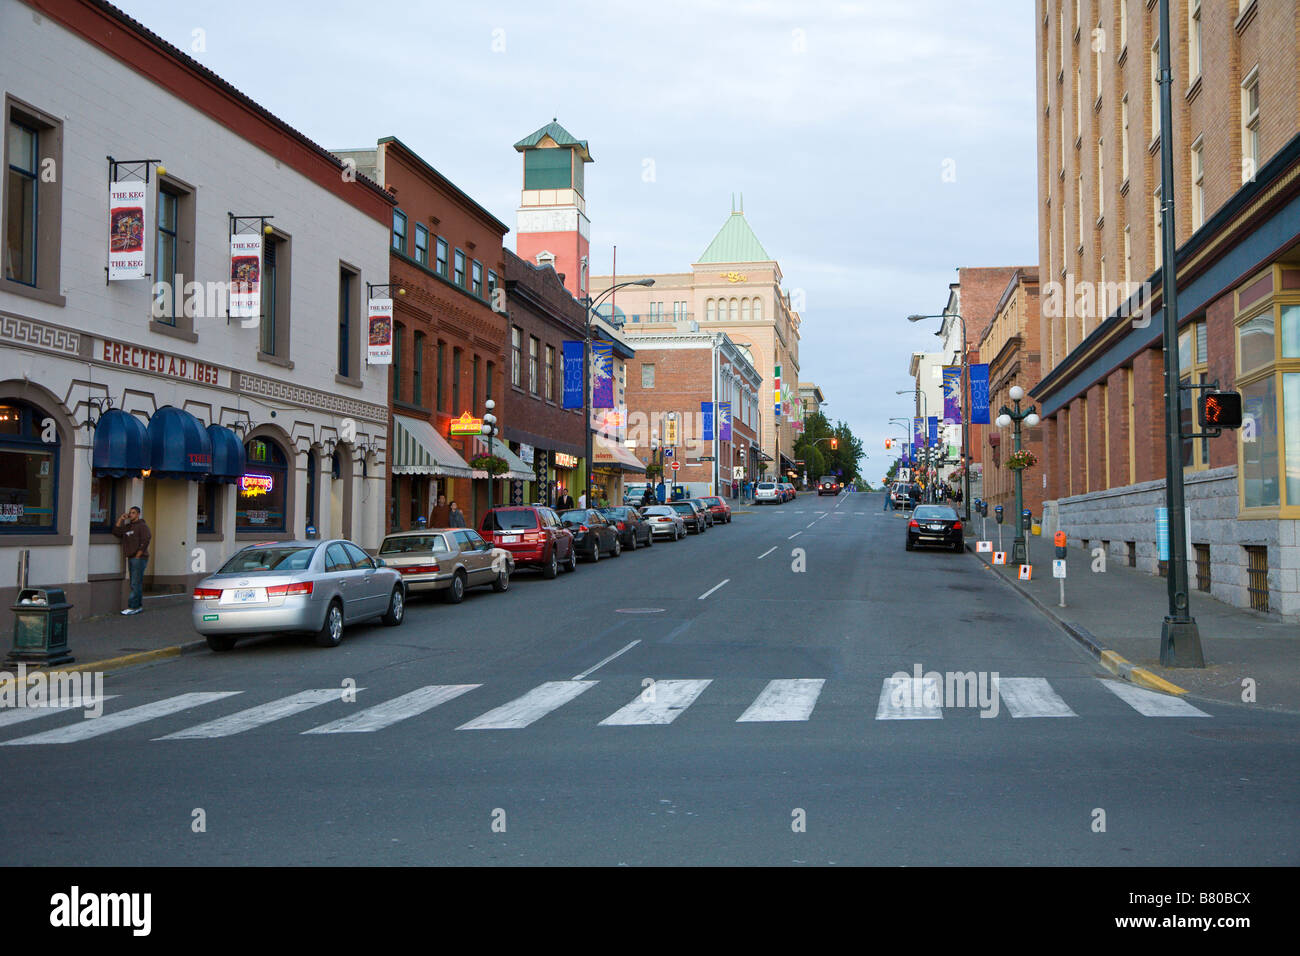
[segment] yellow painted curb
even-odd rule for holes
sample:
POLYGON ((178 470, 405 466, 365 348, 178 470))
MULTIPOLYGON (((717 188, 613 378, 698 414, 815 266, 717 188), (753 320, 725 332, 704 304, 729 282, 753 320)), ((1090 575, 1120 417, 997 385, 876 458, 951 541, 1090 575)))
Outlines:
MULTIPOLYGON (((38 673, 46 675, 91 671, 110 671, 151 661, 181 656, 182 650, 181 646, 172 646, 155 650, 124 655, 117 657, 46 670, 39 667, 27 669, 28 678, 38 673)), ((10 690, 9 685, 18 683, 14 676, 10 676, 0 681, 0 690, 10 690)))
POLYGON ((1131 681, 1147 688, 1175 695, 1182 695, 1188 693, 1186 689, 1180 687, 1141 667, 1133 667, 1130 671, 1128 676, 1131 681))
POLYGON ((1100 654, 1100 662, 1106 669, 1117 676, 1123 676, 1123 669, 1129 662, 1120 655, 1112 651, 1106 650, 1100 654))

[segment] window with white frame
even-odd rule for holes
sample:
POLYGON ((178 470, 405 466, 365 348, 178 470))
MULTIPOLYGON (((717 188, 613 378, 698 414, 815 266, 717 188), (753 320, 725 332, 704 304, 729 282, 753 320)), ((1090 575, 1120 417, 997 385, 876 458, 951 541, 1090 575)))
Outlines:
POLYGON ((1121 103, 1121 147, 1120 151, 1121 167, 1121 180, 1127 182, 1129 178, 1129 98, 1126 92, 1121 103))
POLYGON ((1188 7, 1189 24, 1188 39, 1189 86, 1201 75, 1202 67, 1202 41, 1201 0, 1189 0, 1188 7))
POLYGON ((1153 240, 1153 261, 1156 268, 1161 268, 1163 261, 1163 226, 1162 203, 1162 187, 1157 187, 1154 193, 1153 202, 1153 226, 1152 230, 1153 240))
POLYGON ((1196 140, 1191 149, 1191 180, 1192 184, 1191 199, 1191 217, 1193 230, 1198 229, 1204 222, 1204 174, 1203 151, 1203 137, 1196 140))
POLYGON ((1242 183, 1253 181, 1257 173, 1259 164, 1259 84, 1258 67, 1251 70, 1242 85, 1241 102, 1242 183))
POLYGON ((1153 140, 1159 135, 1160 129, 1159 111, 1160 107, 1159 76, 1160 66, 1160 57, 1159 42, 1158 40, 1151 46, 1149 71, 1150 79, 1149 99, 1150 139, 1153 140))

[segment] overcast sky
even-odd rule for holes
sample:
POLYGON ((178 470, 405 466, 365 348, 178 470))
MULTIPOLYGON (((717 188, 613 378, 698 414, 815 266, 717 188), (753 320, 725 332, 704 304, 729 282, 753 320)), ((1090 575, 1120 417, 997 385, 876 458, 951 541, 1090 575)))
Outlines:
POLYGON ((865 476, 878 483, 886 464, 887 418, 909 414, 907 365, 912 350, 933 350, 938 322, 908 324, 906 314, 940 312, 957 267, 1030 264, 1037 260, 1032 5, 1025 0, 798 0, 743 2, 692 0, 564 2, 386 0, 261 3, 251 19, 226 2, 117 0, 126 13, 191 55, 306 135, 329 148, 372 147, 380 136, 396 135, 513 229, 519 196, 520 158, 511 145, 554 118, 592 148, 585 191, 592 224, 593 273, 609 273, 612 246, 619 246, 619 273, 688 271, 730 213, 732 193, 743 193, 746 217, 794 292, 804 297, 800 379, 821 385, 829 417, 846 421, 866 446, 865 476))

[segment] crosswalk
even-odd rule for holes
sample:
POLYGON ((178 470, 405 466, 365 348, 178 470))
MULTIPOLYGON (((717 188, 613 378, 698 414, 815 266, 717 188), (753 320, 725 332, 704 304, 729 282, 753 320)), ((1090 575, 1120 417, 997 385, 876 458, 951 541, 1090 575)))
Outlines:
MULTIPOLYGON (((603 682, 590 679, 547 681, 500 703, 479 683, 427 685, 373 704, 363 688, 321 688, 304 690, 256 704, 241 691, 190 692, 102 713, 89 719, 72 706, 0 710, 0 737, 9 727, 21 735, 0 741, 0 747, 75 744, 203 709, 210 711, 223 701, 252 704, 187 727, 147 738, 159 742, 221 739, 252 732, 311 711, 335 711, 330 720, 296 732, 308 735, 375 733, 419 717, 469 695, 481 706, 492 705, 477 716, 454 726, 457 731, 521 731, 572 704, 603 682), (23 735, 30 721, 63 717, 62 726, 23 735), (338 707, 349 708, 349 713, 337 717, 338 707)), ((944 698, 953 691, 937 676, 910 677, 896 674, 882 679, 874 713, 875 721, 940 720, 978 707, 983 717, 1080 719, 1080 714, 1045 677, 999 677, 996 683, 954 700, 944 698)), ((1069 689, 1088 716, 1110 718, 1124 714, 1156 719, 1212 716, 1185 700, 1107 678, 1072 678, 1069 689), (1085 690, 1100 683, 1107 693, 1085 690)), ((720 683, 710 679, 645 680, 628 701, 598 721, 588 707, 583 716, 599 727, 662 726, 672 724, 720 683)), ((723 719, 738 724, 811 722, 828 683, 824 678, 770 679, 736 717, 733 709, 723 719)), ((733 689, 716 694, 718 702, 708 708, 710 718, 748 698, 753 689, 739 698, 733 689)), ((842 708, 848 700, 867 713, 872 697, 853 687, 849 693, 837 692, 835 705, 842 708)), ((105 696, 104 700, 122 701, 121 695, 105 696)), ((610 680, 610 687, 623 686, 619 680, 610 680)))

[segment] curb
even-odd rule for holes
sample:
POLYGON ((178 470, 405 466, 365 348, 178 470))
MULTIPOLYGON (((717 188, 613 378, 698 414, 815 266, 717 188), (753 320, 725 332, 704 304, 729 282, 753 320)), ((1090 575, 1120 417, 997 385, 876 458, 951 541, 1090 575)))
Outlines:
POLYGON ((1079 644, 1109 672, 1122 679, 1148 689, 1177 696, 1188 694, 1187 690, 1164 679, 1145 668, 1133 664, 1117 653, 1103 647, 1096 636, 1081 625, 1066 620, 1060 617, 1047 605, 1013 581, 996 572, 992 565, 979 558, 981 564, 1001 581, 1028 600, 1032 605, 1061 628, 1066 634, 1079 644))
MULTIPOLYGON (((91 671, 104 672, 118 670, 150 662, 178 657, 182 655, 196 652, 207 647, 206 641, 196 641, 181 645, 175 645, 149 651, 135 653, 47 670, 39 666, 27 668, 26 674, 28 679, 37 674, 53 675, 91 671)), ((10 685, 17 685, 18 681, 13 675, 0 680, 0 692, 12 690, 10 685)))

